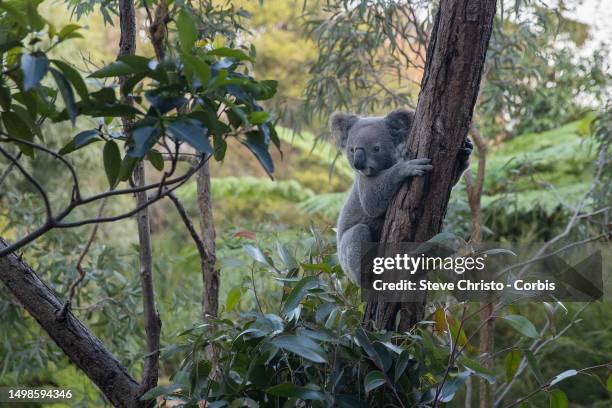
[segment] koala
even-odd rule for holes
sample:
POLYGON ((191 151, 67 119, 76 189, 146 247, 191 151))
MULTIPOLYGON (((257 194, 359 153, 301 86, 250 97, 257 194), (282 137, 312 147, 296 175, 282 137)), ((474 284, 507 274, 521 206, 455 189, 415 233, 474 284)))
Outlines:
MULTIPOLYGON (((360 285, 361 242, 379 242, 387 208, 401 184, 411 177, 419 177, 432 170, 429 158, 406 160, 406 137, 412 125, 414 112, 403 109, 393 111, 384 117, 359 117, 353 114, 341 113, 333 114, 330 121, 331 130, 339 150, 344 152, 349 163, 355 172, 355 178, 348 197, 341 210, 337 224, 337 244, 339 261, 343 270, 354 283, 360 285)), ((462 168, 453 184, 456 184, 464 170, 467 169, 472 148, 471 142, 467 138, 462 153, 462 168)))

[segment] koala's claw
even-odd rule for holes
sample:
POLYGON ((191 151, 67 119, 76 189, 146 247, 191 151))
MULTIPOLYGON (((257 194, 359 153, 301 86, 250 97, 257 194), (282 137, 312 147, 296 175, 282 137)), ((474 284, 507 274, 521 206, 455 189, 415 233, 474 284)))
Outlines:
POLYGON ((413 159, 415 160, 404 161, 403 166, 401 174, 405 177, 416 176, 423 176, 427 172, 431 171, 433 168, 433 166, 429 164, 431 161, 430 159, 413 159))
POLYGON ((431 159, 427 158, 423 158, 419 159, 415 159, 407 161, 407 164, 414 165, 426 165, 430 163, 431 163, 431 159))

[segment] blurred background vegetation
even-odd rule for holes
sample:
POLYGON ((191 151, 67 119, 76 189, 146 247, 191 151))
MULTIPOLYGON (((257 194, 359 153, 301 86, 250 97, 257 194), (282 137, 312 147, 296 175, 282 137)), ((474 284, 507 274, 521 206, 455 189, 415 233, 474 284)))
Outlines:
MULTIPOLYGON (((224 162, 211 164, 214 215, 217 232, 217 256, 221 274, 221 316, 231 319, 240 312, 257 309, 254 290, 264 294, 261 307, 271 311, 280 300, 282 285, 264 268, 253 267, 244 246, 250 244, 273 254, 278 243, 285 245, 299 259, 303 259, 318 234, 332 240, 334 223, 352 179, 351 171, 325 136, 328 113, 338 108, 379 115, 416 99, 420 74, 416 66, 411 78, 399 78, 383 69, 381 83, 374 83, 366 66, 356 60, 353 74, 343 78, 339 64, 321 57, 338 48, 320 45, 328 41, 316 28, 318 19, 336 11, 325 2, 282 0, 232 1, 245 28, 234 41, 257 47, 256 77, 279 80, 279 92, 269 107, 277 113, 283 154, 274 153, 275 177, 272 181, 246 151, 230 147, 224 162), (384 85, 394 90, 393 95, 380 90, 384 85), (338 94, 328 94, 337 86, 338 94)), ((573 206, 592 184, 598 142, 593 130, 611 92, 610 54, 604 45, 593 46, 593 35, 587 22, 573 20, 571 11, 580 1, 565 1, 552 11, 527 1, 525 17, 498 21, 489 54, 491 59, 474 119, 489 147, 484 195, 485 241, 531 242, 548 240, 564 228, 573 206)), ((73 309, 130 369, 140 369, 144 341, 138 272, 137 235, 134 220, 101 225, 99 235, 86 260, 87 276, 73 309)), ((162 345, 175 344, 177 334, 199 322, 202 284, 197 250, 170 201, 162 201, 151 208, 154 241, 155 283, 162 322, 162 345)), ((31 318, 0 287, 0 384, 51 384, 76 390, 79 407, 103 404, 95 387, 77 371, 31 318)), ((41 7, 42 15, 59 26, 73 21, 85 27, 82 39, 75 40, 55 54, 87 72, 115 59, 119 38, 116 15, 99 12, 101 2, 77 3, 72 1, 46 0, 41 7)), ((546 379, 570 367, 579 367, 612 360, 612 309, 605 302, 589 305, 562 338, 538 355, 546 379)), ((84 245, 90 226, 51 232, 23 251, 28 262, 58 293, 65 293, 76 272, 73 266, 84 245)), ((12 174, 0 190, 0 235, 12 240, 41 220, 42 206, 31 187, 12 174)), ((601 384, 577 376, 562 385, 574 406, 609 407, 611 396, 601 384)), ((380 50, 380 42, 370 46, 367 30, 346 22, 345 62, 365 56, 382 60, 366 63, 394 65, 380 50), (361 53, 357 43, 379 51, 361 53)), ((100 155, 86 149, 71 157, 82 173, 87 193, 102 190, 106 184, 100 155)), ((468 237, 472 224, 463 181, 454 191, 445 225, 456 234, 468 237)), ((65 198, 64 175, 55 161, 40 155, 32 166, 36 177, 53 191, 53 201, 65 198)), ((67 124, 48 128, 44 137, 58 148, 92 123, 77 123, 76 129, 67 124)), ((197 215, 196 188, 193 180, 177 192, 193 216, 197 215)), ((532 305, 518 307, 537 325, 544 324, 545 306, 532 305)), ((499 351, 511 345, 512 329, 499 324, 495 331, 499 351)), ((536 385, 534 377, 523 376, 509 394, 515 396, 527 394, 536 385)), ((174 356, 162 361, 162 384, 180 363, 174 356)), ((561 328, 582 305, 568 304, 555 323, 561 328)), ((142 28, 137 46, 140 53, 154 55, 142 28)), ((108 208, 122 208, 132 203, 128 197, 107 202, 108 208)), ((608 191, 592 198, 610 204, 608 191)), ((544 406, 545 401, 536 399, 533 406, 544 406)), ((137 15, 141 27, 145 16, 137 15)))

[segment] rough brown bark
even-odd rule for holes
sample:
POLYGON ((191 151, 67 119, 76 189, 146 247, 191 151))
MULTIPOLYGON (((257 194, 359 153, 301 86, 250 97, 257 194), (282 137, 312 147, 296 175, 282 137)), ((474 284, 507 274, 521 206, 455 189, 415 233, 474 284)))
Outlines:
MULTIPOLYGON (((159 368, 161 321, 155 306, 155 298, 152 273, 153 268, 152 261, 151 236, 148 207, 144 207, 136 216, 139 239, 139 253, 140 269, 139 273, 141 285, 143 302, 144 325, 146 336, 146 353, 141 384, 141 392, 143 393, 157 385, 159 368)), ((134 0, 120 0, 119 4, 120 28, 121 33, 118 57, 135 54, 136 48, 136 28, 134 0)), ((146 185, 146 179, 144 162, 140 161, 135 168, 133 176, 136 186, 142 186, 146 185)), ((145 191, 136 193, 137 206, 143 205, 147 200, 147 195, 145 191)), ((131 124, 124 118, 123 123, 124 133, 128 133, 131 124)), ((131 98, 127 98, 127 103, 131 103, 131 98)))
MULTIPOLYGON (((442 0, 435 18, 427 54, 427 59, 413 125, 407 142, 409 158, 432 158, 433 171, 424 177, 414 179, 400 189, 387 212, 381 242, 424 242, 440 232, 447 207, 453 181, 459 168, 458 154, 469 129, 481 79, 495 12, 496 0, 442 0)), ((387 303, 372 301, 367 304, 365 319, 378 328, 394 329, 397 320, 399 330, 407 330, 423 318, 426 297, 417 302, 407 303, 387 303)))
MULTIPOLYGON (((63 307, 63 303, 56 295, 19 256, 14 253, 10 253, 0 258, 0 279, 20 303, 41 326, 74 364, 78 367, 95 383, 114 406, 121 407, 134 407, 139 405, 138 398, 140 394, 139 385, 119 362, 91 332, 68 310, 61 317, 59 313, 63 307)), ((0 237, 0 248, 5 248, 9 245, 0 237)))
MULTIPOLYGON (((155 303, 155 297, 152 273, 153 269, 150 224, 148 208, 145 208, 137 214, 137 220, 139 239, 140 282, 142 290, 144 322, 147 354, 144 360, 143 374, 141 382, 142 393, 158 385, 157 384, 159 373, 160 340, 161 328, 161 321, 155 303)), ((142 186, 146 184, 144 163, 140 162, 136 167, 134 173, 134 181, 137 186, 142 186)), ((140 205, 147 200, 146 192, 140 192, 136 194, 137 205, 140 205)))
POLYGON ((210 170, 208 163, 205 163, 198 172, 197 177, 197 195, 200 219, 201 236, 206 250, 206 257, 201 257, 201 267, 203 280, 202 311, 203 317, 205 322, 209 317, 216 317, 218 314, 219 272, 215 267, 216 262, 215 231, 212 210, 212 196, 210 170))
MULTIPOLYGON (((469 171, 465 173, 464 178, 466 185, 468 200, 472 215, 472 232, 470 241, 475 247, 482 243, 482 234, 483 212, 481 206, 481 199, 485 176, 487 146, 485 141, 476 127, 472 124, 470 130, 470 134, 478 153, 478 167, 475 181, 469 171)), ((479 352, 480 353, 482 366, 488 369, 493 369, 494 329, 495 320, 492 317, 494 309, 493 303, 489 301, 480 303, 481 310, 480 315, 481 321, 486 322, 479 332, 479 352)), ((479 404, 480 408, 487 408, 493 406, 493 399, 494 387, 484 380, 480 378, 479 383, 479 404)))

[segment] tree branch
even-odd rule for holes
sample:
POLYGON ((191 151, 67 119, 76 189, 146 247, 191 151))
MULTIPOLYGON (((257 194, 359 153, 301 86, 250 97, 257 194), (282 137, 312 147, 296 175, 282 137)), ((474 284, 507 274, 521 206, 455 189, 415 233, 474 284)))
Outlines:
MULTIPOLYGON (((462 147, 471 122, 473 110, 478 94, 495 13, 496 0, 441 0, 428 45, 426 65, 413 125, 407 138, 408 158, 432 158, 433 172, 423 177, 414 179, 400 189, 387 211, 380 242, 425 242, 440 231, 447 207, 453 181, 460 169, 459 152, 462 147)), ((394 329, 396 314, 400 315, 400 330, 406 330, 422 319, 426 300, 424 295, 419 301, 411 303, 386 303, 374 301, 368 302, 364 319, 373 321, 375 327, 394 329)))
MULTIPOLYGON (((58 319, 56 313, 63 307, 62 303, 55 294, 17 254, 12 252, 0 258, 0 279, 8 288, 21 304, 49 335, 75 365, 81 369, 100 389, 112 404, 117 407, 133 407, 138 405, 139 385, 119 362, 104 346, 69 310, 64 319, 58 319)), ((0 237, 0 248, 5 249, 9 245, 0 237)))

